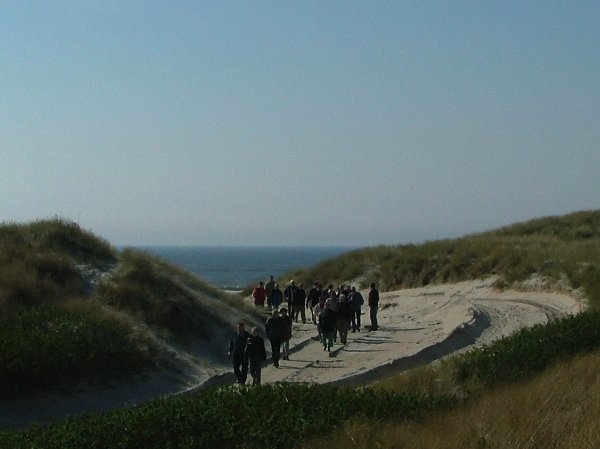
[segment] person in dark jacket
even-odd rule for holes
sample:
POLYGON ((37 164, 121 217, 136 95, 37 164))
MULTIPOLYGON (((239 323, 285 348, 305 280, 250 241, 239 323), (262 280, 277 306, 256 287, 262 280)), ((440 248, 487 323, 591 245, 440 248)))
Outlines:
POLYGON ((287 308, 290 316, 293 316, 294 310, 294 302, 298 289, 296 285, 294 280, 291 280, 289 285, 285 288, 284 293, 284 297, 287 304, 287 308))
POLYGON ((271 292, 271 305, 273 309, 278 309, 279 307, 283 301, 283 294, 279 286, 280 285, 276 283, 273 288, 271 292))
POLYGON ((264 286, 265 292, 265 296, 269 310, 272 308, 272 292, 274 288, 276 283, 273 276, 271 275, 269 279, 264 286))
POLYGON ((311 313, 311 317, 314 324, 317 324, 317 317, 314 310, 315 306, 318 304, 322 291, 321 287, 319 282, 315 282, 312 288, 310 289, 308 294, 306 307, 310 309, 311 313))
POLYGON ((353 312, 351 320, 352 332, 360 331, 361 322, 360 318, 362 305, 364 304, 364 299, 361 293, 357 291, 355 287, 352 286, 348 301, 351 307, 353 312))
POLYGON ((240 322, 237 326, 237 332, 230 338, 228 353, 231 358, 232 356, 233 364, 233 369, 237 379, 237 383, 244 385, 247 379, 248 367, 248 362, 245 358, 245 351, 247 342, 250 337, 250 335, 245 329, 244 323, 240 322))
POLYGON ((333 345, 333 341, 336 331, 336 313, 333 309, 333 299, 331 298, 326 301, 325 308, 320 314, 319 317, 319 323, 321 327, 321 331, 323 335, 323 344, 324 350, 329 351, 331 357, 331 349, 333 345))
POLYGON ((300 316, 302 320, 302 323, 306 324, 306 311, 305 313, 306 305, 306 292, 304 288, 302 283, 300 283, 293 297, 293 310, 294 320, 297 324, 300 316))
POLYGON ((261 385, 261 375, 262 365, 266 358, 266 353, 264 341, 258 332, 258 328, 254 327, 252 330, 252 336, 248 339, 245 351, 245 358, 249 363, 249 371, 253 381, 252 386, 261 385))
POLYGON ((347 344, 347 339, 348 331, 350 327, 350 323, 353 315, 353 311, 351 307, 348 303, 344 294, 341 294, 338 300, 336 319, 336 327, 339 333, 341 343, 344 345, 347 344))
POLYGON ((265 327, 266 336, 269 340, 271 345, 273 365, 279 367, 280 354, 281 350, 281 345, 284 334, 284 324, 277 310, 273 310, 272 315, 266 322, 265 327))
POLYGON ((368 297, 368 305, 370 309, 371 330, 374 331, 378 329, 378 324, 377 317, 379 298, 379 293, 376 287, 375 283, 371 283, 370 289, 368 297))

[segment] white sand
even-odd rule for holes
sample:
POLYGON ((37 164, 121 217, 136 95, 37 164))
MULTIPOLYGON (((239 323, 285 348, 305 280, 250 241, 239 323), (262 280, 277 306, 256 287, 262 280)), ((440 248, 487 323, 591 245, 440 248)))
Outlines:
MULTIPOLYGON (((585 307, 575 292, 546 290, 542 285, 531 285, 525 290, 497 290, 492 287, 494 279, 489 279, 381 293, 378 330, 370 332, 368 307, 363 307, 361 332, 348 334, 347 345, 335 344, 330 357, 314 338, 317 334, 314 324, 294 324, 293 348, 289 361, 281 360, 279 369, 267 364, 262 373, 263 383, 285 382, 334 383, 359 384, 438 359, 475 344, 484 344, 512 333, 521 328, 579 312, 585 307)), ((54 418, 85 412, 93 412, 134 405, 154 397, 185 392, 206 385, 233 384, 234 378, 225 354, 227 341, 222 342, 224 357, 218 361, 214 359, 216 340, 206 358, 196 347, 194 354, 180 352, 182 372, 177 375, 165 372, 117 386, 97 387, 67 396, 59 395, 28 401, 0 401, 0 427, 24 426, 35 422, 44 423, 54 418)))

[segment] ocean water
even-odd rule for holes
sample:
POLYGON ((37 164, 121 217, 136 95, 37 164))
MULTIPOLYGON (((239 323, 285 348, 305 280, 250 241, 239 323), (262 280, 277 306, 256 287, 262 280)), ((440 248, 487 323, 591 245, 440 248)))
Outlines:
POLYGON ((348 247, 181 247, 159 246, 147 246, 136 248, 160 257, 196 275, 216 287, 228 290, 240 290, 251 284, 256 283, 260 280, 267 280, 271 274, 284 285, 290 280, 278 279, 284 273, 292 269, 309 267, 321 261, 352 250, 348 247))

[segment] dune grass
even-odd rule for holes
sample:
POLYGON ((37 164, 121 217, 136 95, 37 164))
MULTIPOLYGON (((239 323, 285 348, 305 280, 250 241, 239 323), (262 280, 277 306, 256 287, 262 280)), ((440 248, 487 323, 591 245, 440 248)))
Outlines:
POLYGON ((451 283, 484 277, 493 274, 500 276, 505 286, 522 281, 533 275, 542 276, 555 283, 566 281, 570 288, 581 288, 593 307, 600 307, 600 211, 588 211, 557 217, 547 217, 459 239, 428 242, 418 245, 380 246, 352 251, 320 263, 312 267, 287 273, 284 278, 294 278, 309 285, 316 280, 327 283, 340 283, 358 280, 363 289, 374 281, 382 291, 404 288, 412 288, 438 283, 451 283))
POLYGON ((12 223, 0 224, 0 333, 3 343, 0 347, 0 363, 5 367, 0 376, 5 388, 0 387, 0 398, 16 395, 22 397, 40 394, 47 390, 67 387, 78 382, 97 382, 121 377, 161 364, 160 351, 152 344, 154 336, 178 339, 209 338, 212 325, 223 321, 198 300, 200 296, 213 302, 230 301, 223 292, 153 256, 132 250, 117 252, 107 242, 80 228, 77 224, 58 218, 20 225, 12 223))

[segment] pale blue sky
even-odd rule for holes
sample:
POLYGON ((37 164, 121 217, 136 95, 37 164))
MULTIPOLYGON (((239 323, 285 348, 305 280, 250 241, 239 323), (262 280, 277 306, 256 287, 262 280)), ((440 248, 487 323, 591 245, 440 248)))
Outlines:
POLYGON ((396 244, 465 235, 532 218, 600 207, 600 2, 596 1, 210 1, 19 1, 0 2, 0 221, 23 222, 57 216, 71 219, 116 245, 352 245, 396 244))

